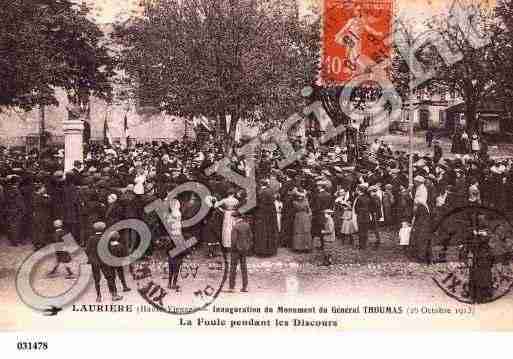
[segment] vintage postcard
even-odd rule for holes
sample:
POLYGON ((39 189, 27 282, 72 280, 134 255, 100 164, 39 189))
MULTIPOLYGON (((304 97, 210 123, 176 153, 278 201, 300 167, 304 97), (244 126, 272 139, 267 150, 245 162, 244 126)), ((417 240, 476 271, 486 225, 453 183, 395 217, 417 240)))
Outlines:
MULTIPOLYGON (((0 332, 24 332, 169 330, 267 332, 342 332, 366 330, 439 331, 513 331, 513 50, 513 0, 140 0, 6 0, 0 8, 0 64, 0 332)), ((19 339, 17 351, 43 351, 46 343, 19 339)))

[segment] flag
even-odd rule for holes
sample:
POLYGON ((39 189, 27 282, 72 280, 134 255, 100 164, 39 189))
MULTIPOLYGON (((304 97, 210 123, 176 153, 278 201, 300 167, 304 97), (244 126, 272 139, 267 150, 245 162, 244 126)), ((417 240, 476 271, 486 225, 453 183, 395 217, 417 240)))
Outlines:
POLYGON ((197 129, 201 126, 205 128, 208 132, 212 132, 212 130, 209 125, 208 123, 208 119, 206 117, 202 116, 200 117, 194 117, 193 120, 194 128, 197 129))
POLYGON ((229 134, 230 132, 230 128, 232 119, 231 115, 226 115, 226 130, 225 128, 226 134, 229 134))
POLYGON ((208 123, 208 119, 205 117, 201 117, 200 120, 200 124, 204 126, 209 132, 212 132, 212 130, 209 125, 208 123))
POLYGON ((129 138, 128 125, 128 121, 127 114, 126 112, 124 118, 123 131, 122 146, 123 148, 127 148, 129 145, 129 138))
POLYGON ((238 142, 241 140, 243 129, 243 121, 241 120, 240 119, 237 123, 235 130, 234 140, 237 142, 238 142))
POLYGON ((127 114, 125 114, 124 121, 124 132, 125 136, 128 136, 128 123, 127 114))
POLYGON ((103 133, 104 137, 104 145, 111 147, 113 143, 112 140, 108 124, 107 119, 108 118, 105 118, 104 125, 103 133))

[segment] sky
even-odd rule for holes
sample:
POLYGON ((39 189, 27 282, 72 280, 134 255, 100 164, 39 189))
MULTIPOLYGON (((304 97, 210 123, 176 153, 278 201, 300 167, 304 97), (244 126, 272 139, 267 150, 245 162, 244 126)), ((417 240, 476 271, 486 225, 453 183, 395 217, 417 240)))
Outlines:
MULTIPOLYGON (((86 0, 86 2, 94 8, 93 15, 96 20, 100 23, 106 23, 113 22, 118 17, 123 17, 138 12, 140 8, 139 4, 142 0, 86 0)), ((395 0, 396 13, 409 18, 423 19, 437 14, 441 12, 446 11, 454 0, 395 0)), ((316 3, 318 4, 324 0, 297 0, 304 12, 311 5, 316 3)), ((484 4, 490 4, 495 2, 495 0, 458 0, 464 3, 480 1, 484 4)), ((80 3, 81 0, 74 0, 80 3)))

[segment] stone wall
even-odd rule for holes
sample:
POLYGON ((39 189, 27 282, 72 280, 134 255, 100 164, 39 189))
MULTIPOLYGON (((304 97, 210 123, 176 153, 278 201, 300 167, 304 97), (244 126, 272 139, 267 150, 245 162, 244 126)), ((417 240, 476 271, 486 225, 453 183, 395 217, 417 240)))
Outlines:
MULTIPOLYGON (((130 138, 150 139, 155 138, 178 139, 183 137, 185 129, 184 120, 178 117, 161 114, 152 115, 141 113, 132 107, 127 111, 126 104, 109 105, 104 101, 94 98, 91 102, 91 138, 103 138, 103 131, 105 119, 107 119, 110 132, 113 138, 119 138, 123 136, 124 120, 125 115, 127 116, 129 133, 130 138)), ((40 124, 40 112, 38 108, 27 112, 17 109, 3 109, 0 113, 0 144, 7 145, 24 145, 24 138, 28 135, 38 133, 40 124)), ((45 128, 55 137, 63 136, 62 121, 67 118, 67 107, 69 103, 63 91, 57 90, 57 96, 60 106, 50 106, 45 108, 45 128)), ((189 125, 188 136, 194 138, 194 132, 189 125)))

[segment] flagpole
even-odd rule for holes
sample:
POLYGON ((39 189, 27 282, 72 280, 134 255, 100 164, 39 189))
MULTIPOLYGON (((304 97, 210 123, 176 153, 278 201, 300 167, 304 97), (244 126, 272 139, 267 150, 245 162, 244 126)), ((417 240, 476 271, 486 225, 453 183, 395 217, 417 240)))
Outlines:
POLYGON ((110 130, 108 126, 108 111, 106 111, 104 122, 104 146, 106 142, 108 145, 108 146, 112 147, 113 145, 110 134, 110 130))
POLYGON ((128 120, 127 116, 129 111, 129 108, 127 108, 125 113, 123 125, 123 136, 124 138, 123 143, 123 147, 124 149, 128 148, 128 120))

